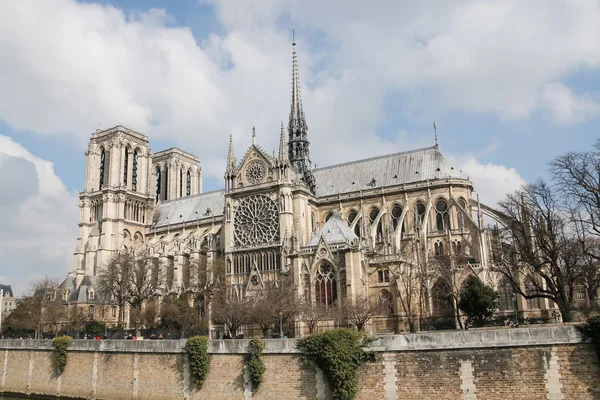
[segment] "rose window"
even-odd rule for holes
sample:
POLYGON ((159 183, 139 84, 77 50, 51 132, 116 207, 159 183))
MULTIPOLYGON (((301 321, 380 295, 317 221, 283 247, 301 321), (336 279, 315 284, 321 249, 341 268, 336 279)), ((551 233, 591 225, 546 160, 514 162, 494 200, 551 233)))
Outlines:
POLYGON ((255 195, 244 199, 238 207, 235 214, 234 221, 235 226, 234 230, 235 244, 245 246, 254 246, 273 243, 279 241, 279 226, 278 219, 279 217, 276 202, 264 195, 255 195))
POLYGON ((265 175, 265 167, 263 163, 259 161, 255 160, 255 161, 250 162, 246 168, 245 173, 246 180, 251 184, 257 184, 261 183, 264 179, 265 175))

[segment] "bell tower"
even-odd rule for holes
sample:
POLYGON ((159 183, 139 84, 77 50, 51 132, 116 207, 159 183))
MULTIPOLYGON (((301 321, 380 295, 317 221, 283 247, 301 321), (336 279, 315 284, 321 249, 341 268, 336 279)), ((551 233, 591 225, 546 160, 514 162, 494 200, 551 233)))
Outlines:
POLYGON ((119 125, 109 129, 103 130, 99 127, 91 136, 86 155, 86 170, 84 190, 79 194, 80 220, 77 244, 74 256, 74 270, 79 280, 85 275, 95 275, 100 267, 106 263, 114 251, 126 247, 140 247, 144 242, 144 233, 150 224, 154 205, 153 196, 150 190, 150 173, 152 162, 152 153, 146 136, 119 125))

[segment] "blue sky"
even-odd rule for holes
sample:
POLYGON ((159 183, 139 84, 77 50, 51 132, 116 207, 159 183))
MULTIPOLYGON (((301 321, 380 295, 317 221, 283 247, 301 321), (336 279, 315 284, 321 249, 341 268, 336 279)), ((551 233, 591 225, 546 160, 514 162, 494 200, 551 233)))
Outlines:
POLYGON ((0 197, 0 282, 11 284, 24 293, 27 281, 46 273, 62 278, 71 268, 78 221, 77 193, 83 186, 87 140, 99 123, 106 128, 120 123, 149 135, 153 151, 175 146, 199 155, 204 172, 204 190, 220 189, 229 134, 233 135, 236 155, 240 158, 251 141, 252 126, 256 126, 259 144, 269 151, 277 147, 280 123, 288 118, 291 73, 291 29, 295 26, 303 101, 308 121, 312 158, 319 166, 431 145, 435 120, 442 152, 471 178, 483 201, 492 205, 524 182, 547 176, 547 163, 557 155, 570 150, 585 150, 596 140, 600 119, 600 4, 596 1, 541 0, 521 1, 382 1, 367 9, 362 1, 272 0, 239 1, 217 0, 131 0, 125 1, 21 0, 0 4, 0 164, 11 170, 0 183, 0 192, 13 191, 14 195, 0 197), (24 159, 36 168, 18 169, 24 159))

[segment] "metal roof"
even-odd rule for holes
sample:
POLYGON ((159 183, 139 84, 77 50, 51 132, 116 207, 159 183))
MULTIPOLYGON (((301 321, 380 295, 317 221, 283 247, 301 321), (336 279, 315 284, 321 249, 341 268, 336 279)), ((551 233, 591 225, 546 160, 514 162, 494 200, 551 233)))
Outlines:
POLYGON ((450 165, 436 146, 392 154, 315 169, 313 172, 317 185, 316 191, 318 196, 326 196, 362 190, 372 189, 376 187, 384 187, 430 180, 452 178, 467 179, 464 175, 450 165))
POLYGON ((218 191, 207 192, 196 195, 163 202, 156 208, 153 217, 153 224, 157 227, 167 226, 169 224, 174 224, 217 216, 223 215, 225 190, 216 190, 218 191), (210 209, 210 213, 206 212, 210 209))
POLYGON ((318 234, 314 236, 308 244, 307 247, 313 246, 317 246, 322 236, 327 244, 344 243, 351 243, 359 238, 356 235, 345 222, 341 218, 339 214, 334 214, 324 225, 318 234))

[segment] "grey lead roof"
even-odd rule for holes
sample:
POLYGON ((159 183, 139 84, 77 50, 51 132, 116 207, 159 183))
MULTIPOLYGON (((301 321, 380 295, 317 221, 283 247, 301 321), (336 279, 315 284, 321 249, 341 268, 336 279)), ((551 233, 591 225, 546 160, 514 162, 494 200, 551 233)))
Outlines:
POLYGON ((153 223, 157 227, 161 227, 170 224, 177 224, 186 221, 193 221, 197 219, 203 219, 215 216, 219 216, 223 214, 224 202, 224 190, 216 190, 218 191, 207 192, 196 195, 163 202, 156 208, 153 217, 153 223), (210 209, 210 213, 206 212, 210 209))
POLYGON ((317 196, 326 196, 362 190, 367 190, 376 187, 383 187, 429 180, 451 178, 467 179, 463 174, 453 168, 440 152, 436 146, 404 152, 391 154, 312 170, 317 184, 317 196))
MULTIPOLYGON (((380 187, 392 186, 430 180, 450 178, 467 179, 464 175, 453 168, 440 152, 436 146, 424 148, 405 152, 397 153, 316 169, 312 171, 317 183, 317 196, 327 196, 380 187)), ((224 190, 214 191, 163 202, 156 208, 153 218, 153 223, 158 227, 222 215, 224 204, 224 190), (209 208, 211 213, 206 213, 209 208)))
POLYGON ((317 246, 322 236, 327 244, 346 243, 350 243, 359 238, 356 235, 345 222, 341 218, 338 214, 334 214, 324 225, 320 232, 311 239, 307 246, 317 246))

